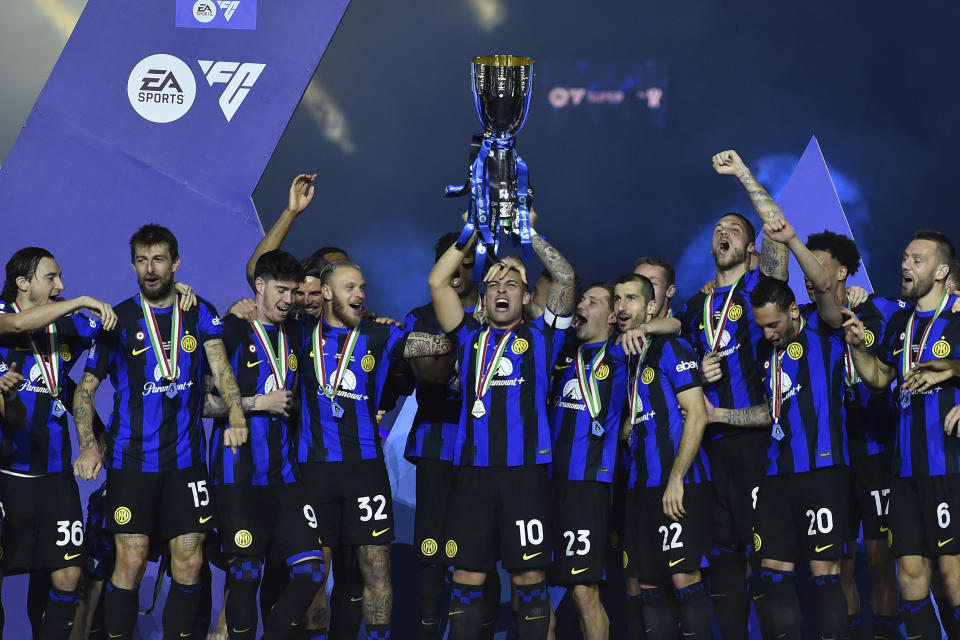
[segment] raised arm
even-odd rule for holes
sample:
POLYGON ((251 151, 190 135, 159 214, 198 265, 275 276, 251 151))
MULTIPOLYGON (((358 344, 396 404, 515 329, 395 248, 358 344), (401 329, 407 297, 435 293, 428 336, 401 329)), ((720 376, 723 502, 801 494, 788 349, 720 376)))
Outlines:
POLYGON ((214 384, 227 407, 230 426, 224 430, 224 445, 230 447, 233 452, 237 453, 238 447, 247 441, 249 432, 241 402, 241 396, 234 373, 229 364, 224 343, 220 338, 205 341, 204 347, 214 384))
POLYGON ((288 204, 275 223, 256 247, 246 266, 246 275, 249 285, 254 289, 254 272, 257 261, 262 254, 279 248, 283 242, 293 223, 301 212, 310 204, 314 195, 314 187, 311 183, 316 179, 317 174, 300 174, 294 179, 289 191, 288 204))
MULTIPOLYGON (((433 307, 441 329, 445 332, 452 332, 460 325, 464 316, 464 311, 457 292, 450 286, 450 280, 457 271, 465 255, 470 252, 478 239, 475 231, 464 246, 458 247, 456 243, 450 246, 435 264, 430 273, 428 280, 433 307)), ((464 275, 469 278, 469 273, 464 275)), ((483 302, 479 300, 478 305, 483 302)))
POLYGON ((693 387, 677 394, 677 399, 684 416, 684 423, 680 441, 674 462, 672 466, 662 499, 664 514, 676 522, 685 515, 683 504, 684 487, 683 480, 689 470, 698 451, 707 422, 707 415, 702 387, 693 387))
POLYGON ((864 325, 852 311, 844 308, 840 310, 845 320, 842 325, 845 333, 845 340, 850 347, 851 356, 857 373, 866 386, 872 391, 881 392, 885 390, 896 377, 896 369, 888 365, 867 351, 864 339, 864 325))
POLYGON ((102 325, 106 331, 112 330, 116 323, 116 317, 111 305, 90 296, 80 296, 75 298, 38 305, 19 313, 6 313, 0 314, 0 335, 36 331, 42 329, 60 318, 71 314, 81 309, 87 309, 102 320, 102 325))
POLYGON ((100 385, 101 381, 96 375, 88 371, 83 373, 74 395, 72 411, 77 433, 77 438, 81 451, 74 463, 74 474, 82 479, 87 480, 95 479, 99 474, 102 464, 101 454, 93 428, 95 412, 94 400, 96 392, 100 385))
MULTIPOLYGON (((779 207, 767 191, 755 178, 735 150, 727 150, 713 156, 713 165, 718 174, 735 176, 744 188, 763 224, 775 223, 784 216, 779 207)), ((788 252, 786 246, 772 240, 765 233, 762 243, 760 269, 763 274, 786 282, 789 276, 788 265, 788 252)))
POLYGON ((407 334, 403 355, 404 358, 415 358, 429 356, 437 356, 444 355, 452 351, 452 344, 449 338, 445 335, 441 334, 437 335, 424 332, 411 332, 407 334))
POLYGON ((560 252, 549 243, 541 235, 534 235, 531 241, 532 248, 543 266, 550 274, 551 282, 547 298, 547 308, 557 316, 568 316, 573 313, 575 306, 574 292, 575 286, 575 280, 573 268, 560 252))

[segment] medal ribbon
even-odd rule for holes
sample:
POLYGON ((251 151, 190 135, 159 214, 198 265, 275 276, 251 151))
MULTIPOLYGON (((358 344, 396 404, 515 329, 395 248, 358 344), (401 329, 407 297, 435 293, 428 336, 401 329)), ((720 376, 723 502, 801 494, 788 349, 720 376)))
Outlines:
POLYGON ((705 297, 703 310, 704 326, 709 351, 714 352, 719 344, 724 329, 728 319, 727 315, 732 302, 732 298, 737 287, 740 282, 746 274, 746 271, 737 278, 731 287, 721 308, 720 318, 717 327, 713 327, 713 306, 714 292, 705 297))
MULTIPOLYGON (((43 379, 51 395, 56 398, 59 394, 59 368, 60 360, 58 348, 58 336, 55 323, 51 323, 44 329, 49 354, 49 358, 44 358, 41 354, 32 331, 28 337, 34 357, 40 368, 43 379)), ((13 302, 12 307, 16 313, 20 313, 21 309, 17 303, 13 302)))
POLYGON ((140 302, 143 316, 154 354, 161 370, 161 377, 169 381, 176 381, 177 375, 182 325, 182 313, 180 307, 180 295, 176 294, 172 309, 170 350, 169 357, 164 350, 158 324, 152 308, 146 302, 141 293, 140 302))
POLYGON ((583 358, 583 349, 582 345, 578 347, 576 366, 576 377, 580 391, 592 419, 596 419, 601 410, 601 403, 596 374, 597 369, 605 356, 607 347, 605 342, 591 361, 591 369, 589 377, 586 373, 583 358))
MULTIPOLYGON (((786 348, 780 350, 774 349, 771 355, 770 366, 771 411, 774 425, 779 424, 782 411, 782 388, 781 384, 782 372, 782 359, 786 348)), ((805 326, 805 321, 801 316, 799 329, 791 341, 795 340, 803 330, 805 326)))
POLYGON ((351 328, 346 337, 343 348, 340 353, 340 358, 337 364, 332 382, 327 385, 327 380, 321 341, 321 328, 323 324, 322 318, 315 327, 312 336, 312 345, 314 353, 314 367, 319 384, 324 393, 331 401, 335 398, 344 374, 347 369, 359 336, 359 329, 351 328))
MULTIPOLYGON (((844 364, 845 382, 848 387, 853 387, 860 381, 854 365, 850 346, 845 343, 844 354, 844 364)), ((850 310, 849 301, 845 307, 850 310)))
POLYGON ((508 339, 521 321, 518 321, 510 327, 498 341, 492 361, 485 366, 484 362, 491 332, 490 326, 486 327, 478 338, 478 345, 475 359, 476 381, 476 399, 481 400, 489 390, 492 382, 493 375, 505 350, 508 339))
POLYGON ((636 424, 639 411, 638 402, 639 397, 638 392, 641 374, 641 368, 645 360, 649 346, 649 341, 643 348, 637 360, 634 370, 633 383, 629 400, 629 404, 631 419, 631 424, 636 424))
POLYGON ((289 352, 287 335, 283 325, 278 325, 278 349, 276 355, 264 326, 258 319, 251 323, 255 333, 268 357, 268 361, 273 375, 276 381, 277 390, 285 390, 285 383, 288 371, 287 366, 287 359, 289 352))
POLYGON ((912 345, 914 337, 914 325, 916 314, 916 307, 910 316, 905 331, 904 341, 901 362, 901 367, 904 380, 912 368, 920 361, 928 338, 930 334, 931 330, 939 316, 946 307, 950 296, 949 291, 945 290, 940 300, 932 317, 927 325, 921 338, 918 351, 917 360, 913 362, 912 355, 912 345))

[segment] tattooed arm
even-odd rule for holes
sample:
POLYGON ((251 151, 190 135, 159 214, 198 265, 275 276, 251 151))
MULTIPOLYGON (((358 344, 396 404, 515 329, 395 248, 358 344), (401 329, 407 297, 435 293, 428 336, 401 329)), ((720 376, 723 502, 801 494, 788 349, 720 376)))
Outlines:
POLYGON ((768 406, 764 404, 754 406, 744 409, 734 409, 718 408, 714 407, 711 412, 708 406, 708 420, 711 422, 721 423, 741 427, 766 427, 771 425, 772 421, 768 406))
MULTIPOLYGON (((763 186, 758 183, 735 150, 727 150, 713 156, 713 165, 716 171, 722 175, 733 175, 738 179, 746 191, 756 211, 764 225, 772 224, 779 228, 783 215, 778 205, 763 186)), ((784 281, 788 280, 788 251, 786 246, 767 237, 765 232, 762 243, 760 269, 763 274, 784 281)))
POLYGON ((573 268, 560 252, 539 235, 534 235, 531 241, 533 250, 544 267, 550 273, 551 283, 547 300, 547 308, 553 313, 559 316, 568 316, 573 313, 575 304, 574 295, 575 280, 573 268))
POLYGON ((222 400, 227 406, 230 426, 224 430, 224 445, 229 447, 236 454, 238 447, 246 442, 249 435, 249 431, 242 406, 240 393, 233 370, 230 366, 223 341, 219 339, 213 339, 204 342, 204 348, 215 385, 222 400))
POLYGON ((414 358, 428 356, 439 356, 452 352, 452 345, 449 338, 443 334, 436 335, 423 332, 410 332, 407 336, 403 354, 403 358, 414 358))
POLYGON ((102 460, 96 437, 94 435, 93 424, 95 412, 94 402, 95 394, 101 382, 93 373, 85 371, 75 391, 72 410, 77 433, 77 437, 81 452, 74 462, 74 475, 86 480, 95 479, 99 474, 102 464, 102 460))
MULTIPOLYGON (((266 412, 288 416, 288 410, 291 404, 293 392, 285 390, 275 390, 269 393, 253 396, 241 397, 241 406, 245 415, 249 415, 258 412, 266 412)), ((219 395, 212 393, 212 389, 215 385, 212 376, 206 376, 203 412, 203 417, 216 418, 229 417, 229 408, 227 404, 219 395)))

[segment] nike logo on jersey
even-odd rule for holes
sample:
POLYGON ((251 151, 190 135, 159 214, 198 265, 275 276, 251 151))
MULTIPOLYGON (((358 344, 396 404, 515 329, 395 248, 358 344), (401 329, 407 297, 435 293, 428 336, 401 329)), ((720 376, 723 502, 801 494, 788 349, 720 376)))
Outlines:
POLYGON ((542 554, 542 552, 537 552, 532 554, 528 554, 524 553, 522 557, 524 561, 526 561, 536 557, 542 554))
POLYGON ((390 528, 388 528, 378 531, 373 531, 373 537, 378 537, 383 534, 390 530, 390 528))
POLYGON ((549 616, 543 615, 539 616, 524 616, 524 620, 529 621, 533 621, 546 618, 549 616))
POLYGON ((143 347, 145 348, 138 349, 134 349, 132 350, 132 354, 133 356, 137 356, 145 352, 151 348, 152 347, 143 347))
POLYGON ((263 360, 257 360, 259 361, 251 362, 247 362, 246 364, 247 368, 251 368, 255 367, 260 364, 263 360))
POLYGON ((822 546, 822 547, 818 545, 814 548, 816 553, 820 553, 834 546, 833 544, 827 544, 829 545, 822 546))
POLYGON ((897 349, 892 352, 892 355, 895 356, 899 354, 903 351, 903 348, 899 348, 901 349, 897 349))
POLYGON ((668 562, 668 566, 671 568, 682 562, 687 558, 684 557, 678 560, 668 562))
POLYGON ((588 570, 588 568, 583 568, 581 569, 571 569, 571 575, 577 575, 584 572, 588 570))
POLYGON ((64 554, 64 560, 67 561, 73 560, 81 555, 80 553, 75 553, 77 554, 64 554))
POLYGON ((234 628, 232 629, 233 633, 238 633, 236 634, 248 632, 250 628, 249 627, 247 628, 240 629, 234 628))
POLYGON ((351 597, 350 600, 350 602, 358 602, 363 600, 363 597, 351 597))
POLYGON ((213 516, 211 515, 209 516, 201 517, 199 518, 199 522, 200 524, 204 524, 210 520, 213 516))
POLYGON ((450 611, 448 612, 448 616, 451 616, 461 614, 465 612, 462 610, 458 610, 456 611, 450 611))
POLYGON ((942 541, 938 539, 937 545, 938 543, 938 548, 941 548, 955 539, 951 537, 951 538, 942 541))

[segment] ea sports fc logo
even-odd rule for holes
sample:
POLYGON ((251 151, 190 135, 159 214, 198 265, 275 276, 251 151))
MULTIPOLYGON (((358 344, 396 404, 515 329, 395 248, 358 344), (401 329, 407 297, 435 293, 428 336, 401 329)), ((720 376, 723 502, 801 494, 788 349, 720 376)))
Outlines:
POLYGON ((154 54, 143 59, 135 65, 128 78, 127 88, 128 98, 135 111, 146 120, 157 123, 167 123, 175 121, 187 113, 193 104, 196 94, 196 83, 194 75, 186 63, 174 56, 167 54, 154 54))

